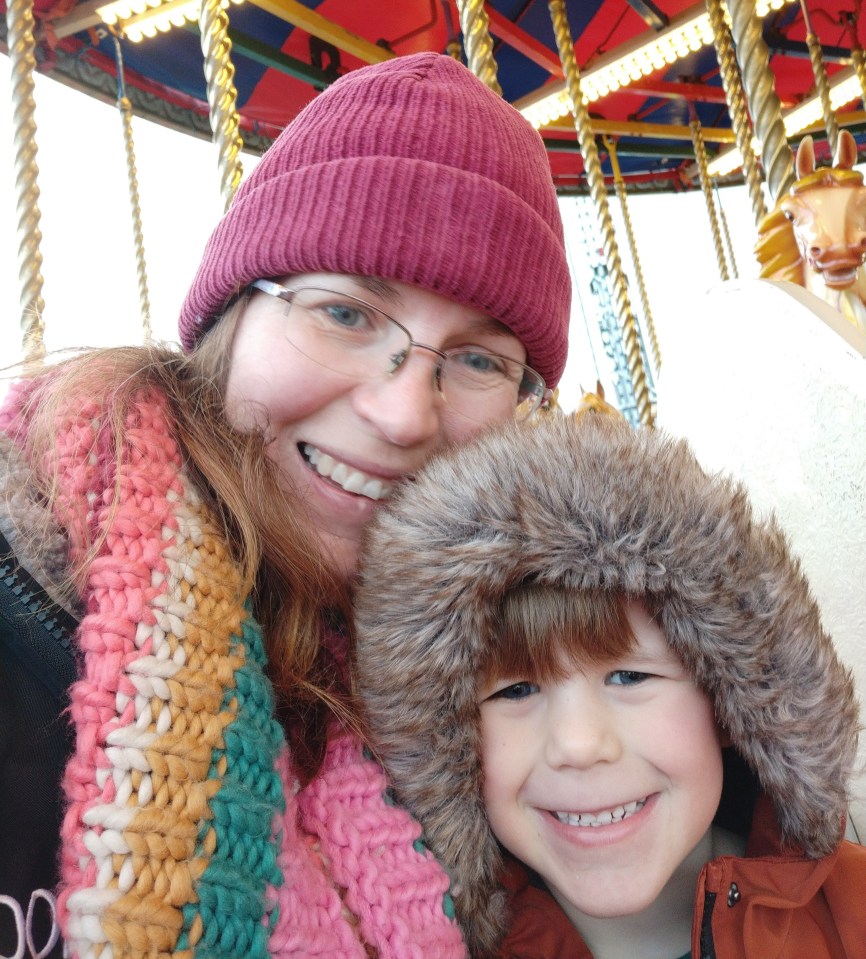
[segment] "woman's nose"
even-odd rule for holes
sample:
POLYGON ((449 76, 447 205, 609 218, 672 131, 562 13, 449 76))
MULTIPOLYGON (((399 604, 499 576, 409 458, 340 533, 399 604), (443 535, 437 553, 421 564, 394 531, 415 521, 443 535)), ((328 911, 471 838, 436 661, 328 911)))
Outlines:
POLYGON ((359 415, 374 426, 387 440, 397 446, 408 447, 426 444, 438 438, 442 428, 442 398, 437 388, 436 377, 438 357, 423 350, 413 350, 394 372, 359 384, 353 392, 353 402, 359 415))
POLYGON ((587 690, 569 689, 560 691, 560 695, 556 696, 549 711, 547 737, 545 753, 547 761, 551 768, 567 767, 585 769, 599 763, 613 762, 621 756, 623 750, 621 737, 614 717, 602 698, 587 690))

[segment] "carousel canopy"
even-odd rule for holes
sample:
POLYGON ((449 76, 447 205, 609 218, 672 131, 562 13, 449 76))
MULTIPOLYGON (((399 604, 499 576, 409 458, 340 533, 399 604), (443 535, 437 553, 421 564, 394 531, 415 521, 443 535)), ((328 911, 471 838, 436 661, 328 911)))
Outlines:
MULTIPOLYGON (((698 118, 710 159, 736 148, 705 3, 688 0, 568 0, 567 9, 583 91, 603 153, 605 136, 615 143, 627 188, 672 190, 693 187, 697 177, 689 123, 698 118)), ((226 1, 242 135, 248 148, 261 152, 302 107, 337 77, 370 62, 424 50, 459 51, 460 23, 455 0, 240 0, 226 1)), ((118 53, 120 49, 126 93, 137 114, 210 137, 205 79, 195 0, 167 0, 155 11, 156 0, 35 0, 38 69, 96 96, 112 100, 117 96, 118 53), (170 13, 179 25, 163 30, 155 14, 170 13)), ((770 66, 789 137, 808 131, 824 136, 807 41, 807 24, 819 39, 837 115, 858 137, 864 124, 859 83, 850 56, 857 47, 859 0, 757 0, 770 66)), ((587 189, 572 119, 560 104, 568 102, 547 0, 490 0, 485 4, 502 95, 533 118, 545 138, 557 187, 563 192, 587 189)), ((720 165, 715 171, 722 179, 740 175, 720 165)))

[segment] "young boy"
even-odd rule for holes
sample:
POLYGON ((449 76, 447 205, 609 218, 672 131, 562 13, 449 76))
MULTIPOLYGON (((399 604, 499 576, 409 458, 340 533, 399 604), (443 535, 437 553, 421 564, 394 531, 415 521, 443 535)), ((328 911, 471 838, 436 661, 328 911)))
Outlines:
POLYGON ((593 413, 489 433, 471 447, 436 461, 398 496, 371 535, 358 598, 357 675, 374 747, 392 777, 395 790, 424 826, 426 843, 451 870, 456 911, 473 952, 525 959, 712 959, 806 959, 866 957, 866 848, 841 841, 859 717, 852 681, 823 629, 807 584, 775 523, 756 522, 741 487, 703 472, 686 445, 593 413))

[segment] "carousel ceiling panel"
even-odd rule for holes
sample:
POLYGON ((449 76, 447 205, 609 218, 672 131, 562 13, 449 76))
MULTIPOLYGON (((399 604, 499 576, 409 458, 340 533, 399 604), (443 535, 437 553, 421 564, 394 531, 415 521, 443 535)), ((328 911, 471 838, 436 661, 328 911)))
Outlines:
MULTIPOLYGON (((237 99, 245 140, 252 149, 262 150, 307 102, 337 77, 374 60, 426 50, 445 52, 459 37, 459 18, 454 0, 245 0, 228 7, 237 99)), ((35 0, 39 69, 108 100, 116 97, 119 46, 127 94, 140 114, 208 136, 206 92, 198 27, 192 22, 132 43, 124 21, 106 27, 101 0, 35 0)), ((694 186, 695 168, 688 123, 696 116, 701 122, 709 154, 731 147, 731 126, 714 49, 709 44, 588 105, 596 130, 616 142, 622 171, 631 189, 679 189, 694 186)), ((820 40, 831 82, 850 66, 850 54, 857 41, 860 0, 808 0, 788 3, 766 17, 763 27, 778 96, 786 110, 815 95, 815 83, 806 45, 806 14, 820 40)), ((520 107, 563 81, 547 0, 490 0, 486 3, 503 97, 520 107)), ((652 40, 680 20, 705 12, 705 5, 687 0, 568 0, 568 16, 582 78, 622 53, 652 40)), ((567 117, 542 127, 557 185, 564 190, 585 190, 582 162, 571 120, 567 117)), ((864 118, 857 91, 855 100, 837 110, 859 141, 864 118)))

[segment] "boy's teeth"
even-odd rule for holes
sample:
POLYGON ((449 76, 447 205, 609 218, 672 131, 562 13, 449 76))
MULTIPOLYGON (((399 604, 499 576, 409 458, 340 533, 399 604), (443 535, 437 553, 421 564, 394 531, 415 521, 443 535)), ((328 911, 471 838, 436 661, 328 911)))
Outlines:
POLYGON ((302 450, 309 463, 321 476, 328 478, 348 492, 364 496, 373 500, 385 499, 391 493, 391 485, 379 479, 371 478, 362 472, 336 460, 328 454, 321 453, 318 449, 310 444, 303 444, 302 450))
POLYGON ((584 813, 555 812, 555 816, 561 823, 572 826, 589 827, 598 827, 621 821, 629 817, 645 805, 646 799, 630 802, 596 814, 584 813))

